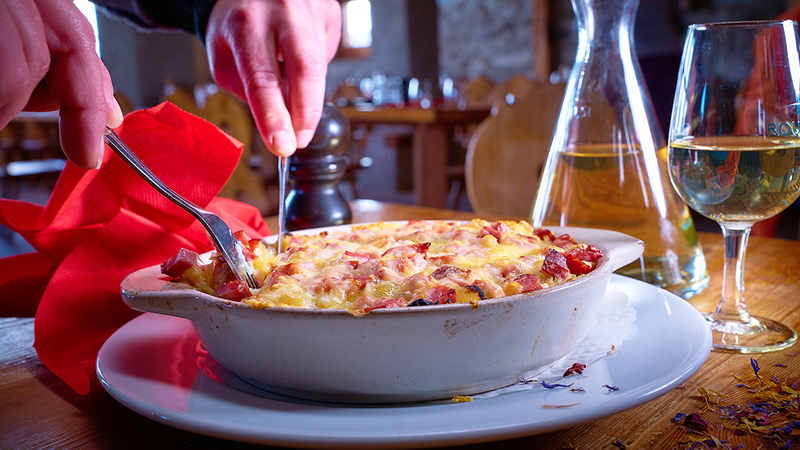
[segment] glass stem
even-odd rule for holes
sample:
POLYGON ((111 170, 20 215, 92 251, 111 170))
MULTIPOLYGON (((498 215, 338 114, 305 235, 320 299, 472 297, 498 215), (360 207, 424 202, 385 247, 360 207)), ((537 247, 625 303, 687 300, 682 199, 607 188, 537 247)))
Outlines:
POLYGON ((724 238, 724 249, 725 253, 722 294, 719 304, 712 318, 719 321, 734 321, 748 323, 751 319, 745 303, 744 290, 744 276, 745 252, 751 228, 729 228, 720 224, 724 238))

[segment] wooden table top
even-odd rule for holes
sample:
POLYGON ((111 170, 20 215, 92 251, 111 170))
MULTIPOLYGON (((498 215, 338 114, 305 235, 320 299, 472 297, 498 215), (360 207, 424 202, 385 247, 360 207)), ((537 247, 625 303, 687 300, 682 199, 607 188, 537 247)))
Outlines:
MULTIPOLYGON (((0 448, 73 448, 96 449, 139 448, 190 448, 196 449, 257 448, 249 445, 179 430, 138 415, 113 399, 98 385, 86 396, 78 395, 41 364, 33 348, 33 318, 5 318, 0 322, 0 448)), ((692 440, 712 439, 712 435, 732 445, 743 444, 745 449, 778 448, 789 439, 793 439, 791 448, 799 448, 800 429, 793 428, 793 436, 765 437, 753 434, 736 435, 721 426, 725 406, 753 401, 753 394, 733 375, 753 377, 750 356, 712 352, 705 364, 681 386, 643 405, 602 419, 567 429, 529 437, 465 446, 470 449, 685 449, 692 440), (707 432, 695 432, 672 419, 679 413, 689 414, 700 411, 709 425, 707 432), (700 388, 716 391, 726 396, 707 408, 700 388)), ((800 241, 753 237, 748 248, 745 280, 749 307, 752 313, 766 315, 800 329, 800 241)), ((412 219, 470 219, 473 214, 420 207, 361 200, 352 203, 355 222, 412 219)), ((721 287, 723 254, 721 234, 701 233, 700 237, 711 274, 710 287, 689 302, 706 311, 716 305, 721 287)), ((800 377, 800 344, 780 352, 755 355, 764 383, 773 376, 789 385, 800 377)), ((793 414, 789 413, 788 423, 797 421, 798 401, 795 395, 793 414)), ((276 230, 275 218, 267 218, 272 230, 276 230)), ((774 416, 771 427, 779 424, 774 416)))

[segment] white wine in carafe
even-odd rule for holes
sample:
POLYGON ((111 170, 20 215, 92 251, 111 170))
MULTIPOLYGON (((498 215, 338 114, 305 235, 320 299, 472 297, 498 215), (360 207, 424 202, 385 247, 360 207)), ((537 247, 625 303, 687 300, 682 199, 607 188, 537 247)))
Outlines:
POLYGON ((639 0, 572 0, 579 28, 576 58, 569 78, 530 220, 534 226, 575 226, 615 230, 641 239, 645 245, 643 257, 635 263, 622 268, 618 272, 672 291, 688 299, 708 286, 708 274, 704 258, 689 211, 670 184, 666 168, 666 143, 659 125, 633 49, 633 21, 639 0))
MULTIPOLYGON (((662 180, 668 184, 666 173, 661 173, 658 179, 652 181, 644 166, 644 153, 636 149, 617 154, 607 145, 586 145, 561 152, 553 175, 548 214, 544 216, 543 224, 577 226, 616 230, 637 237, 646 243, 642 259, 622 268, 617 272, 681 293, 699 281, 697 274, 705 275, 705 262, 689 212, 670 186, 658 190, 662 180)), ((666 157, 666 148, 656 152, 659 159, 666 157)))

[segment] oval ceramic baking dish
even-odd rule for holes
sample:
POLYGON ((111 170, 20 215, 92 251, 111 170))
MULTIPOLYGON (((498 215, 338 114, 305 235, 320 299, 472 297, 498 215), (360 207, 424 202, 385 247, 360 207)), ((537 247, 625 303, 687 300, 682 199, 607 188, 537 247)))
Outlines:
MULTIPOLYGON (((380 309, 358 317, 344 310, 330 310, 277 307, 255 310, 241 303, 217 298, 189 288, 179 288, 155 266, 134 272, 123 281, 121 288, 122 298, 132 309, 181 317, 190 320, 210 355, 221 364, 248 382, 267 390, 298 398, 348 403, 388 403, 431 400, 478 393, 514 384, 526 374, 534 374, 545 369, 577 346, 588 333, 613 271, 635 260, 643 253, 641 240, 616 232, 596 229, 549 227, 557 235, 568 233, 579 241, 597 246, 605 255, 594 271, 561 285, 538 291, 479 302, 477 309, 466 303, 439 305, 417 308, 380 309)), ((341 227, 302 231, 312 234, 341 227)))

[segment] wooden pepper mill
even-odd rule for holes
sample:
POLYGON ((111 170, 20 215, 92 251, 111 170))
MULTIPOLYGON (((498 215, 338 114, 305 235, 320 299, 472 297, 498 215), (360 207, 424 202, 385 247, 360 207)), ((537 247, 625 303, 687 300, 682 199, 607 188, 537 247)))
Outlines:
POLYGON ((310 144, 306 148, 297 150, 289 159, 288 177, 290 190, 286 198, 286 229, 290 231, 352 223, 352 213, 346 200, 338 189, 338 185, 347 168, 347 160, 343 155, 350 136, 350 128, 349 121, 340 110, 330 103, 325 103, 321 119, 310 144))

